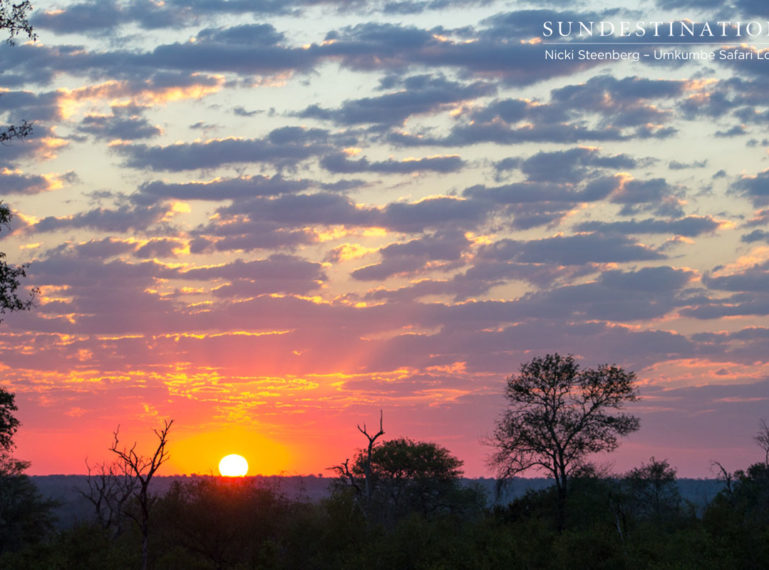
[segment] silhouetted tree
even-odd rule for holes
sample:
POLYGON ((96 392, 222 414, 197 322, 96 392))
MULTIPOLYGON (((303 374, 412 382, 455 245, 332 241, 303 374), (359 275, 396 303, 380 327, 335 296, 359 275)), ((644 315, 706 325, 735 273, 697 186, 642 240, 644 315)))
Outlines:
MULTIPOLYGON (((0 252, 0 315, 10 311, 30 309, 36 290, 32 290, 32 296, 25 300, 20 297, 17 292, 20 286, 20 278, 26 277, 26 265, 17 266, 9 265, 5 260, 5 253, 0 252)), ((0 0, 0 30, 5 30, 8 34, 7 42, 12 45, 16 37, 22 32, 26 33, 30 38, 35 39, 32 27, 28 19, 28 14, 31 9, 30 1, 14 2, 7 0, 0 0)), ((25 120, 19 125, 11 125, 0 129, 0 144, 29 135, 33 126, 25 120)), ((12 218, 12 214, 7 205, 0 202, 0 226, 8 226, 12 218)))
POLYGON ((761 419, 759 432, 757 434, 754 438, 765 454, 764 463, 769 467, 769 425, 765 419, 761 419))
POLYGON ((126 461, 119 461, 108 464, 104 462, 93 467, 86 462, 87 471, 86 482, 86 489, 79 491, 81 495, 92 504, 97 522, 102 529, 109 531, 115 536, 121 535, 123 528, 122 524, 126 514, 126 509, 129 501, 134 495, 138 486, 138 482, 126 461))
POLYGON ((631 415, 617 412, 627 403, 637 399, 634 374, 616 366, 602 365, 594 369, 581 370, 572 356, 563 357, 558 354, 549 354, 544 357, 538 357, 522 365, 519 373, 508 378, 506 392, 509 407, 498 422, 490 443, 496 450, 490 462, 495 469, 500 480, 505 481, 531 468, 543 470, 554 478, 558 496, 558 526, 563 529, 569 478, 572 473, 583 465, 588 455, 598 452, 614 450, 619 444, 618 438, 639 429, 639 419, 631 415))
MULTIPOLYGON (((15 38, 21 33, 25 33, 30 39, 36 39, 31 23, 29 22, 28 15, 32 8, 31 3, 27 0, 20 2, 14 2, 10 0, 0 0, 0 30, 6 31, 8 35, 7 42, 13 46, 15 38)), ((31 133, 32 125, 25 120, 19 125, 11 125, 0 130, 0 143, 22 138, 31 133)))
MULTIPOLYGON (((0 314, 10 311, 29 309, 32 302, 32 296, 25 301, 16 294, 20 286, 20 278, 26 277, 26 265, 18 266, 9 265, 5 260, 5 253, 0 252, 0 314)), ((27 17, 31 6, 28 1, 13 3, 8 0, 0 0, 0 29, 7 31, 8 35, 7 42, 13 45, 15 36, 24 31, 31 38, 35 37, 27 17)), ((29 135, 33 126, 25 120, 19 125, 11 125, 0 129, 0 144, 29 135)), ((0 226, 8 226, 12 218, 12 213, 6 204, 0 203, 0 226)))
POLYGON ((675 514, 679 511, 681 499, 676 480, 676 470, 670 466, 666 460, 657 460, 652 456, 649 462, 631 470, 624 477, 623 484, 629 499, 631 511, 636 517, 645 518, 652 518, 658 521, 675 514))
POLYGON ((15 400, 15 395, 0 387, 0 457, 4 454, 9 453, 13 446, 13 438, 19 426, 19 422, 13 413, 17 411, 15 400))
POLYGON ((716 472, 716 478, 724 483, 724 488, 722 492, 731 495, 733 491, 733 488, 735 473, 729 472, 723 464, 717 461, 713 461, 711 465, 711 470, 716 472))
MULTIPOLYGON (((24 473, 29 466, 28 462, 20 461, 12 457, 13 439, 20 423, 14 415, 17 410, 14 394, 0 387, 0 554, 19 548, 25 543, 38 541, 53 525, 52 507, 56 504, 42 498, 34 485, 24 473)), ((6 254, 0 251, 0 315, 13 311, 26 310, 31 308, 36 288, 26 300, 19 296, 20 279, 26 277, 26 265, 14 266, 5 261, 6 254)), ((12 45, 19 33, 24 32, 31 38, 35 37, 27 15, 32 7, 28 0, 14 3, 9 0, 0 0, 0 29, 8 33, 7 42, 12 45)), ((26 120, 19 125, 13 125, 0 129, 0 143, 26 137, 31 131, 32 126, 26 120)), ((0 226, 8 226, 12 218, 12 214, 8 206, 0 202, 0 226)))
POLYGON ((24 472, 29 466, 28 462, 5 458, 0 467, 0 555, 10 551, 17 550, 28 544, 34 544, 40 541, 52 530, 54 518, 52 512, 55 502, 42 497, 34 484, 24 472))
POLYGON ((350 468, 343 475, 341 482, 343 486, 351 486, 361 491, 365 480, 369 485, 369 506, 371 514, 376 514, 379 520, 391 522, 409 513, 415 512, 427 516, 443 513, 457 512, 480 508, 483 498, 473 489, 463 488, 460 481, 462 461, 453 456, 447 449, 434 443, 414 441, 404 438, 384 442, 370 450, 361 450, 350 468))
POLYGON ((760 570, 769 567, 769 492, 769 465, 762 462, 751 465, 746 471, 738 470, 733 475, 733 482, 729 491, 725 490, 718 494, 708 506, 703 517, 704 526, 709 532, 712 542, 729 557, 731 563, 728 567, 760 570))
POLYGON ((24 472, 29 466, 28 462, 15 459, 12 454, 14 446, 13 438, 20 424, 14 414, 17 410, 14 394, 0 388, 0 555, 8 551, 16 550, 27 544, 36 542, 43 538, 47 532, 51 530, 53 521, 52 509, 56 503, 42 498, 35 486, 24 472))
POLYGON ((115 431, 113 444, 110 450, 117 456, 120 470, 130 474, 134 479, 136 483, 133 494, 139 512, 128 510, 126 514, 135 521, 140 530, 142 537, 142 566, 143 570, 148 567, 149 551, 150 517, 152 509, 156 501, 156 497, 150 494, 149 489, 150 482, 157 471, 168 458, 167 446, 168 442, 168 434, 174 420, 165 420, 162 428, 153 430, 158 440, 155 450, 151 456, 147 457, 139 455, 136 451, 136 442, 129 448, 119 446, 119 426, 115 431))
MULTIPOLYGON (((19 290, 21 286, 21 279, 26 277, 26 273, 27 265, 23 265, 17 266, 9 264, 5 261, 6 254, 0 251, 0 315, 13 311, 28 310, 32 305, 38 289, 32 289, 31 294, 25 299, 19 295, 19 290)), ((0 226, 8 226, 12 218, 12 214, 6 204, 0 203, 0 226)))
POLYGON ((340 479, 356 491, 356 497, 363 500, 364 513, 368 514, 372 498, 372 472, 371 468, 373 451, 377 439, 385 433, 383 429, 383 413, 380 409, 379 430, 374 434, 369 434, 365 422, 362 428, 359 424, 355 427, 367 438, 368 443, 365 455, 359 455, 356 465, 360 460, 363 475, 362 479, 350 469, 348 457, 343 463, 330 468, 338 473, 340 479))
POLYGON ((31 4, 29 0, 25 0, 21 2, 14 2, 11 0, 0 0, 0 29, 5 30, 8 34, 8 42, 13 43, 15 38, 22 32, 26 33, 29 38, 34 39, 35 37, 31 23, 29 22, 28 15, 32 8, 31 4))

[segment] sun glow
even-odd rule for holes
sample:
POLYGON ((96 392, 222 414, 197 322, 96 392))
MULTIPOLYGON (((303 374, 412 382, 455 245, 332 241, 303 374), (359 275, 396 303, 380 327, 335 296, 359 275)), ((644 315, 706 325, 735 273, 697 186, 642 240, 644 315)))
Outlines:
POLYGON ((245 458, 236 454, 231 454, 222 458, 219 464, 219 471, 222 476, 229 477, 241 477, 246 475, 248 471, 248 464, 245 458))

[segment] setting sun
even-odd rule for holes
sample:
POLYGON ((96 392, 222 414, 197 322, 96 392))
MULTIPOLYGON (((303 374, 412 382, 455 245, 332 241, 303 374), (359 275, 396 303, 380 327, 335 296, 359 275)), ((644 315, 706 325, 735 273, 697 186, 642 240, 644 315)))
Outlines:
POLYGON ((241 477, 246 475, 248 471, 248 463, 244 457, 236 454, 231 454, 222 458, 219 464, 219 471, 222 476, 229 477, 241 477))

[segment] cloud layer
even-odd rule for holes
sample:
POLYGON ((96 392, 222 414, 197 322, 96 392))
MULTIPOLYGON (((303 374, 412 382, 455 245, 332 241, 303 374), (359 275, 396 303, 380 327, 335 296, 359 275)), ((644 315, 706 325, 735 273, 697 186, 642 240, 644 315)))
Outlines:
MULTIPOLYGON (((578 11, 517 9, 495 1, 205 1, 130 2, 72 2, 38 7, 33 19, 40 41, 0 49, 0 112, 6 124, 33 121, 33 136, 0 149, 0 187, 16 217, 0 237, 11 262, 30 262, 29 282, 42 292, 33 312, 7 316, 0 342, 0 361, 6 381, 18 394, 25 426, 20 448, 38 472, 80 471, 83 458, 67 459, 32 442, 47 429, 74 443, 80 433, 109 435, 117 422, 145 429, 162 417, 176 417, 182 442, 204 429, 216 434, 230 428, 258 434, 291 451, 292 463, 262 469, 315 473, 359 444, 351 427, 384 408, 388 433, 442 441, 466 461, 469 474, 487 475, 480 440, 503 405, 503 380, 534 355, 554 351, 575 354, 586 366, 610 361, 636 371, 648 395, 637 411, 649 422, 619 461, 636 464, 666 445, 660 429, 680 430, 669 451, 685 450, 681 474, 705 476, 714 453, 747 443, 734 460, 749 461, 749 436, 760 415, 755 400, 768 375, 765 319, 769 311, 769 171, 766 166, 766 72, 757 66, 725 61, 657 61, 659 43, 624 46, 648 54, 637 62, 619 60, 545 61, 544 20, 609 19, 622 14, 591 4, 578 11), (687 432, 684 418, 719 417, 687 432), (727 429, 716 450, 707 445, 719 428, 727 429)), ((181 456, 173 468, 186 472, 208 469, 193 456, 181 456)), ((731 36, 713 47, 754 52, 761 46, 731 45, 731 36)), ((89 435, 86 452, 96 458, 102 442, 89 435)), ((658 8, 675 21, 678 7, 660 1, 658 8)), ((753 14, 747 2, 734 9, 753 14)))

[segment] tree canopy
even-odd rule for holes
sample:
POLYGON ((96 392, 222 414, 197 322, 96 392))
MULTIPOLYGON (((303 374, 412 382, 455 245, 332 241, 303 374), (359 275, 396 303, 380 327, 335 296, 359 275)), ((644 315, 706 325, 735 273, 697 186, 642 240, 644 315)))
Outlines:
POLYGON ((22 32, 26 34, 29 38, 34 39, 35 37, 32 26, 28 19, 29 13, 32 9, 31 1, 27 0, 20 2, 14 2, 11 0, 0 0, 0 29, 5 30, 8 34, 8 42, 13 43, 14 39, 22 32))
MULTIPOLYGON (((372 470, 374 477, 380 480, 420 480, 424 479, 447 480, 455 479, 461 476, 462 461, 451 455, 448 449, 434 443, 424 442, 417 442, 407 438, 401 438, 387 441, 374 448, 372 456, 372 470)), ((359 454, 352 472, 359 474, 363 474, 363 455, 359 454)))
POLYGON ((507 409, 499 420, 490 443, 496 448, 490 464, 495 468, 500 479, 507 480, 529 469, 542 470, 554 478, 563 510, 567 491, 567 482, 572 473, 584 465, 588 456, 597 452, 614 450, 619 444, 619 438, 640 428, 638 418, 618 411, 627 403, 637 399, 634 374, 612 365, 582 370, 571 355, 564 357, 556 353, 534 358, 521 366, 519 373, 508 378, 506 387, 507 409))
POLYGON ((9 453, 13 446, 13 438, 19 426, 19 421, 13 414, 18 410, 15 401, 15 395, 0 387, 0 454, 9 453))
MULTIPOLYGON (((33 296, 26 299, 21 298, 17 293, 20 286, 20 279, 26 277, 26 266, 16 266, 8 264, 5 260, 5 253, 0 252, 0 315, 10 311, 26 310, 31 307, 33 296)), ((36 39, 28 16, 32 7, 29 1, 15 2, 8 0, 0 0, 0 30, 5 30, 8 35, 7 41, 12 44, 17 36, 22 32, 32 39, 36 39)), ((0 128, 0 143, 23 138, 31 133, 32 125, 25 121, 18 125, 10 125, 4 128, 0 128)), ((12 218, 12 214, 7 205, 0 202, 0 226, 8 226, 12 218)))
POLYGON ((370 458, 367 450, 360 450, 350 470, 344 465, 337 468, 340 474, 340 484, 344 487, 351 487, 363 496, 368 471, 370 490, 367 509, 385 520, 393 520, 411 512, 418 512, 424 515, 452 512, 478 506, 477 495, 471 490, 462 488, 460 484, 462 461, 452 455, 449 450, 435 443, 414 441, 406 437, 383 442, 372 448, 370 458))
MULTIPOLYGON (((31 3, 27 0, 20 2, 14 2, 10 0, 0 0, 0 30, 4 30, 8 34, 7 42, 13 46, 15 38, 24 33, 31 39, 37 39, 28 17, 32 8, 31 3)), ((32 125, 27 121, 23 121, 20 125, 10 125, 4 128, 0 129, 0 144, 15 139, 23 138, 31 133, 32 129, 32 125)))
POLYGON ((681 502, 680 492, 677 485, 676 470, 670 466, 667 460, 658 460, 652 456, 648 462, 631 470, 624 476, 623 485, 626 492, 629 506, 637 518, 651 518, 659 521, 670 517, 679 511, 681 502))
MULTIPOLYGON (((21 283, 21 279, 26 277, 27 265, 13 265, 5 262, 5 252, 0 252, 0 315, 4 314, 8 312, 26 310, 31 309, 37 289, 33 289, 30 295, 26 297, 20 294, 21 283)), ((12 217, 10 210, 5 204, 0 203, 0 225, 8 225, 12 217)))

